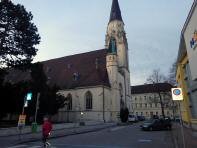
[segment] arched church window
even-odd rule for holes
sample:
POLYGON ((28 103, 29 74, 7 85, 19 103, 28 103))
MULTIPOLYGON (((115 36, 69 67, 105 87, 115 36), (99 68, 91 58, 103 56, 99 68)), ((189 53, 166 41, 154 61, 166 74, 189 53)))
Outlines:
POLYGON ((67 96, 67 104, 66 102, 67 106, 67 110, 72 110, 72 96, 73 95, 69 94, 67 96))
POLYGON ((92 109, 92 101, 93 103, 92 98, 92 94, 89 90, 87 93, 86 91, 85 98, 85 103, 86 101, 85 105, 86 103, 86 108, 87 110, 92 109))
POLYGON ((108 52, 111 53, 117 53, 116 41, 115 38, 111 37, 110 41, 109 46, 108 52))

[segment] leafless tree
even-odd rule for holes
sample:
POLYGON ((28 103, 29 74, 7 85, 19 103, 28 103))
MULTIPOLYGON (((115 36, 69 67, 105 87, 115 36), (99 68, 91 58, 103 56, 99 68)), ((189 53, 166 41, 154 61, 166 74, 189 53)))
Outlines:
POLYGON ((163 118, 165 118, 165 114, 164 109, 167 105, 169 102, 167 95, 167 93, 166 92, 162 92, 159 83, 163 83, 166 79, 166 78, 160 71, 160 69, 154 69, 151 75, 147 78, 147 82, 151 84, 153 84, 154 89, 155 93, 159 94, 158 95, 158 98, 156 97, 150 100, 150 101, 154 103, 158 103, 160 104, 163 118))
POLYGON ((170 69, 169 70, 169 74, 167 78, 167 81, 174 86, 176 86, 177 82, 176 81, 176 70, 177 62, 175 61, 172 65, 170 69))

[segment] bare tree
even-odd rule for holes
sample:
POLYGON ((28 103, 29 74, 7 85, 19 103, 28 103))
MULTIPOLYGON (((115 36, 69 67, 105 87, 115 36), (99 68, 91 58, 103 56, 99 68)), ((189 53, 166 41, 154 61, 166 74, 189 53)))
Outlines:
POLYGON ((167 78, 167 81, 174 86, 177 84, 176 79, 176 70, 177 62, 175 61, 172 65, 170 69, 169 70, 169 74, 167 78))
POLYGON ((166 78, 162 73, 161 75, 160 69, 154 69, 151 75, 147 78, 147 82, 151 84, 153 84, 154 88, 154 91, 158 94, 158 98, 156 97, 153 99, 149 101, 156 103, 160 103, 162 114, 163 118, 165 118, 165 114, 164 110, 165 100, 167 100, 166 97, 163 96, 166 96, 161 90, 159 83, 163 83, 166 79, 166 78))
POLYGON ((166 79, 166 78, 162 73, 161 75, 160 69, 154 69, 151 75, 147 78, 147 82, 151 84, 159 83, 163 83, 166 79))

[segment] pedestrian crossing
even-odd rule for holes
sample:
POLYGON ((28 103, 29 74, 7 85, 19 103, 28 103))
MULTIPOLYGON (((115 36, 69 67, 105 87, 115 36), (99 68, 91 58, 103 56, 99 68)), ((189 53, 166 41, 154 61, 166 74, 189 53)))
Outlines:
MULTIPOLYGON (((43 146, 37 145, 34 146, 30 145, 18 145, 14 146, 6 147, 8 148, 43 148, 43 146)), ((49 147, 47 148, 56 148, 58 147, 51 146, 49 147)))

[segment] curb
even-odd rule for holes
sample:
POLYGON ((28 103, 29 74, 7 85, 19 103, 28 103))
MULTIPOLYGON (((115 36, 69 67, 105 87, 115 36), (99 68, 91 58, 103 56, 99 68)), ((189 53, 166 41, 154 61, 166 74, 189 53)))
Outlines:
MULTIPOLYGON (((73 131, 72 133, 62 134, 55 136, 50 137, 50 139, 54 139, 64 137, 75 135, 78 135, 88 133, 99 131, 105 129, 112 127, 116 127, 118 125, 111 125, 103 127, 99 128, 96 128, 91 130, 79 131, 73 131)), ((30 139, 14 143, 13 145, 23 144, 25 143, 32 142, 41 141, 43 140, 39 138, 41 137, 38 138, 30 139)))
MULTIPOLYGON (((2 137, 8 137, 15 136, 19 136, 20 135, 18 129, 16 129, 16 132, 18 133, 5 135, 0 135, 0 139, 2 137)), ((68 129, 73 128, 80 128, 79 124, 78 126, 74 127, 75 126, 71 127, 66 127, 62 128, 54 129, 51 131, 56 131, 68 129)), ((29 132, 22 133, 22 135, 26 135, 33 134, 30 130, 29 132)), ((86 125, 90 127, 92 126, 96 126, 101 124, 96 123, 98 124, 86 125)), ((36 132, 37 133, 42 133, 41 129, 40 131, 36 132)), ((16 128, 15 126, 14 128, 16 128)))

